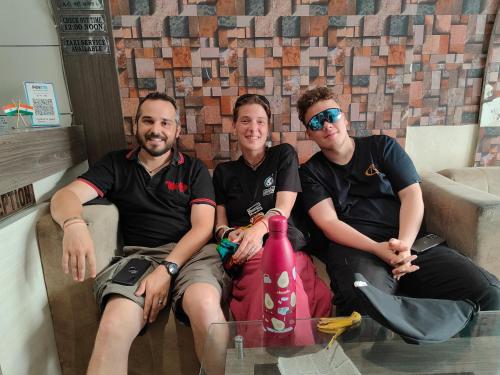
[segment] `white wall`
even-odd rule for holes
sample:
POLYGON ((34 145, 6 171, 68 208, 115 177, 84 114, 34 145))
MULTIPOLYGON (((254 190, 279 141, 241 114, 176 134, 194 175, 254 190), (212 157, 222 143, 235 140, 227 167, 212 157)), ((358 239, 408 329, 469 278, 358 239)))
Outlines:
POLYGON ((472 166, 477 141, 478 129, 478 125, 453 125, 451 126, 422 126, 408 127, 406 140, 405 149, 412 159, 419 173, 421 174, 438 171, 447 168, 454 168, 472 166))
MULTIPOLYGON (((5 375, 57 375, 61 373, 55 343, 52 324, 35 233, 35 226, 37 219, 48 211, 48 203, 43 203, 57 185, 67 182, 86 169, 86 162, 69 171, 58 173, 34 183, 35 197, 39 203, 36 207, 20 212, 0 223, 0 374, 5 375)), ((25 101, 24 94, 23 81, 38 81, 54 83, 62 124, 71 125, 71 107, 64 77, 62 60, 59 50, 59 41, 51 14, 46 0, 1 0, 0 25, 0 106, 7 104, 11 99, 25 101)))
POLYGON ((1 303, 0 328, 0 365, 4 375, 57 375, 61 374, 53 332, 53 328, 36 240, 35 227, 38 218, 48 212, 48 202, 42 202, 44 198, 49 197, 56 188, 68 183, 88 168, 86 161, 67 171, 58 173, 34 183, 34 191, 37 202, 41 202, 36 207, 18 213, 0 224, 0 299, 1 303))
MULTIPOLYGON (((62 125, 71 125, 71 108, 63 71, 63 65, 60 50, 58 37, 47 0, 1 0, 0 23, 0 106, 10 103, 12 100, 25 102, 23 81, 53 82, 62 125)), ((9 124, 15 124, 15 117, 4 117, 0 109, 0 116, 9 121, 9 124)))

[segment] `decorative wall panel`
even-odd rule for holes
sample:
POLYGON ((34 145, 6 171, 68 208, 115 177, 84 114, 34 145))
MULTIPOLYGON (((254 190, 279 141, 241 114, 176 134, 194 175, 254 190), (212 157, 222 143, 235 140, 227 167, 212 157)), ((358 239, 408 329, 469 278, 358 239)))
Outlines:
POLYGON ((130 146, 133 142, 132 119, 140 97, 155 89, 175 96, 181 108, 183 131, 180 142, 182 150, 200 157, 211 169, 219 162, 236 157, 238 151, 232 131, 231 108, 237 96, 248 92, 265 94, 272 103, 272 143, 289 142, 297 148, 302 162, 317 150, 307 138, 297 115, 296 102, 302 92, 317 85, 329 85, 337 93, 339 104, 347 112, 351 125, 351 133, 356 135, 385 134, 395 137, 404 145, 407 126, 452 125, 478 123, 483 78, 490 37, 498 6, 498 0, 421 1, 411 0, 335 0, 326 1, 301 0, 245 0, 227 1, 111 0, 119 79, 124 117, 124 127, 130 146))

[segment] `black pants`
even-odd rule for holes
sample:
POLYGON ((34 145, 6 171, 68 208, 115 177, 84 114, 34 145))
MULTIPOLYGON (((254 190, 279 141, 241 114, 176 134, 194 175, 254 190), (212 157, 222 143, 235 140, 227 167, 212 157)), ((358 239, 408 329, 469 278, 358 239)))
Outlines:
POLYGON ((337 315, 348 315, 355 310, 364 315, 365 311, 361 300, 357 298, 354 286, 354 273, 361 273, 372 285, 389 294, 411 296, 409 297, 460 300, 468 299, 479 305, 481 310, 500 310, 500 283, 495 276, 473 263, 470 259, 443 245, 437 246, 419 255, 417 259, 412 263, 419 266, 419 270, 405 275, 398 281, 392 277, 392 268, 376 256, 366 252, 347 247, 331 242, 329 246, 315 254, 326 264, 328 273, 331 280, 331 287, 334 293, 334 303, 337 308, 337 315))

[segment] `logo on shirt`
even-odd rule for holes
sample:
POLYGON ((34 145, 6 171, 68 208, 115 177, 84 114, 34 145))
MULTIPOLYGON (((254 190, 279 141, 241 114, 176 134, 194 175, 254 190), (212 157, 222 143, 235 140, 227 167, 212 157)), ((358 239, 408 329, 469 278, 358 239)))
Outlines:
POLYGON ((264 210, 260 202, 257 202, 251 206, 246 210, 249 217, 251 218, 264 210))
POLYGON ((271 176, 267 177, 264 181, 264 186, 267 188, 273 185, 274 181, 272 174, 271 176))
POLYGON ((188 186, 185 184, 181 182, 177 183, 172 181, 168 181, 168 179, 165 183, 169 191, 178 191, 183 193, 187 191, 188 190, 188 186))
POLYGON ((273 194, 275 190, 274 181, 273 175, 269 175, 264 181, 264 185, 265 189, 263 191, 263 196, 271 195, 273 194))
POLYGON ((365 171, 365 175, 368 176, 373 176, 377 174, 380 174, 380 172, 373 163, 368 166, 368 167, 365 171))

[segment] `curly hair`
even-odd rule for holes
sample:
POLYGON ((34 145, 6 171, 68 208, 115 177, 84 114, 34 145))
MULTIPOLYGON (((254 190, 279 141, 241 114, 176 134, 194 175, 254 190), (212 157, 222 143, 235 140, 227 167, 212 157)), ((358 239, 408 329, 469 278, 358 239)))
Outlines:
POLYGON ((305 125, 305 115, 308 109, 317 102, 332 99, 337 101, 337 97, 330 88, 326 87, 316 87, 316 88, 306 91, 299 99, 297 103, 298 115, 301 122, 305 125))

